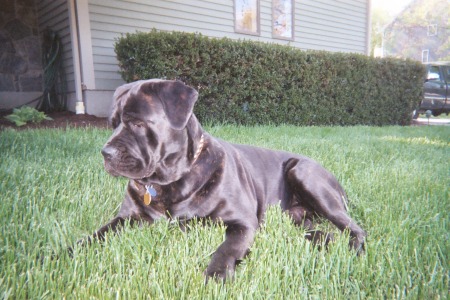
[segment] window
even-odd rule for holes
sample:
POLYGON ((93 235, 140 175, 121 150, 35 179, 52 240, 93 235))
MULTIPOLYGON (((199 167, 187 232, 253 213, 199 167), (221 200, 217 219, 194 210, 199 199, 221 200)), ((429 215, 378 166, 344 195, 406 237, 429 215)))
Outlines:
POLYGON ((438 66, 431 66, 428 71, 427 78, 427 80, 438 80, 440 79, 439 68, 438 66))
POLYGON ((427 36, 436 36, 437 34, 437 24, 429 24, 427 28, 427 36))
POLYGON ((284 39, 293 40, 294 36, 294 5, 293 0, 272 0, 272 36, 275 38, 279 38, 284 39))
POLYGON ((429 51, 428 49, 426 50, 422 50, 422 63, 427 63, 428 61, 429 55, 429 51))
POLYGON ((236 32, 240 33, 256 35, 260 35, 259 4, 259 0, 234 0, 235 29, 236 32))

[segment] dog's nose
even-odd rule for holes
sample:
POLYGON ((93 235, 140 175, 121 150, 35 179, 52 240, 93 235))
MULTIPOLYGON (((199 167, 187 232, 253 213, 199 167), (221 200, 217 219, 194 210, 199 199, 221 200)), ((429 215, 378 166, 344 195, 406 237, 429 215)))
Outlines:
POLYGON ((110 160, 117 156, 117 154, 118 150, 116 148, 109 145, 105 145, 101 151, 101 152, 105 160, 110 160))

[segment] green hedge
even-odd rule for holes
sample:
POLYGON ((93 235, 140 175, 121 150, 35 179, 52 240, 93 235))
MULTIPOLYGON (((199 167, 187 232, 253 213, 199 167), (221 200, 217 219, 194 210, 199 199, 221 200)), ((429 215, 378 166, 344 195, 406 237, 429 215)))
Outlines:
POLYGON ((127 34, 116 41, 115 48, 123 79, 129 82, 141 79, 155 78, 178 79, 199 90, 200 96, 195 108, 196 115, 202 121, 244 124, 346 125, 354 125, 358 124, 375 125, 409 124, 412 112, 421 98, 424 70, 423 66, 415 62, 396 59, 376 59, 357 54, 333 53, 318 51, 302 51, 293 47, 246 41, 234 41, 226 38, 218 39, 211 39, 198 34, 175 32, 169 33, 154 30, 146 33, 127 34))

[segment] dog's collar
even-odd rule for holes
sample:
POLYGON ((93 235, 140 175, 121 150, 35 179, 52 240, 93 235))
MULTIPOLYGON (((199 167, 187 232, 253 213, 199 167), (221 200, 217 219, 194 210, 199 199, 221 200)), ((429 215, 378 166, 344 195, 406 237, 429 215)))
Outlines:
POLYGON ((193 163, 194 164, 198 158, 203 149, 204 143, 204 136, 202 133, 198 148, 194 156, 193 163))
MULTIPOLYGON (((157 196, 157 192, 153 185, 144 185, 145 188, 145 192, 143 202, 146 206, 149 206, 152 200, 152 198, 157 196)), ((193 163, 194 164, 203 150, 204 142, 204 136, 202 133, 201 138, 197 150, 194 156, 193 163)), ((138 190, 140 184, 135 180, 134 183, 135 186, 138 190)))

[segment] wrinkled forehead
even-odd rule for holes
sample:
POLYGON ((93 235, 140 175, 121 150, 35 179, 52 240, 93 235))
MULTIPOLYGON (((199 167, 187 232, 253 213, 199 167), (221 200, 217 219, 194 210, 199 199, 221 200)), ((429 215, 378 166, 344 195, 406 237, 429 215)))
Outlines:
POLYGON ((163 81, 158 79, 154 79, 152 80, 138 81, 129 91, 127 96, 124 100, 122 111, 122 114, 141 115, 147 116, 156 110, 161 109, 162 105, 157 95, 153 93, 144 92, 142 89, 142 84, 150 82, 158 82, 163 81))

